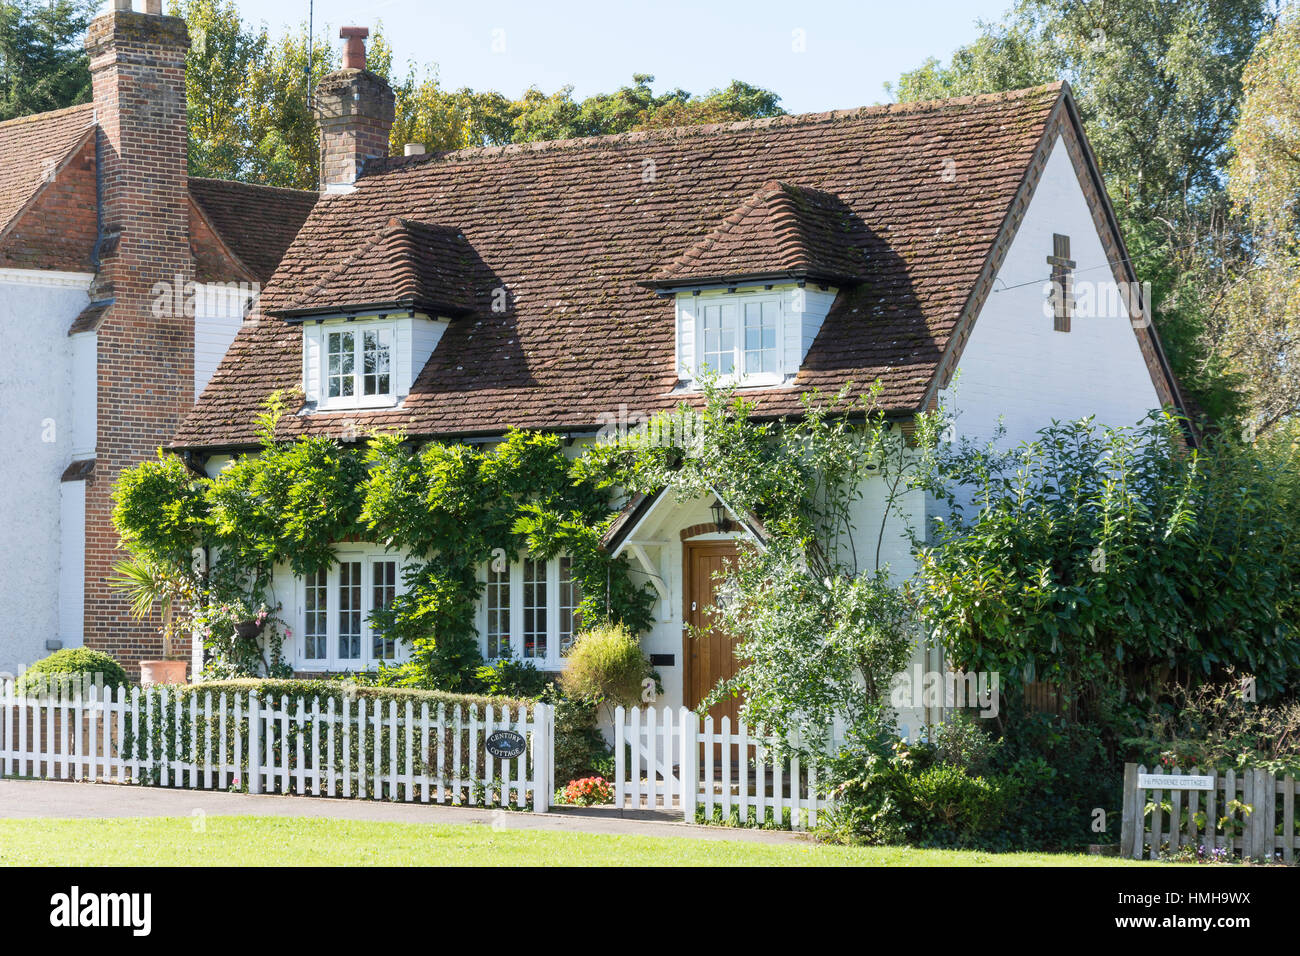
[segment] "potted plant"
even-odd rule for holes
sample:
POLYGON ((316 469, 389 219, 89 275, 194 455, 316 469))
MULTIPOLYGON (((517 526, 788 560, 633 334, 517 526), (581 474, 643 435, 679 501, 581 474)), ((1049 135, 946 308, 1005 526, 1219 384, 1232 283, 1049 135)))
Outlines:
POLYGON ((186 683, 187 661, 175 653, 177 621, 176 616, 177 605, 194 596, 186 582, 145 559, 137 558, 120 563, 113 568, 118 576, 109 583, 128 592, 131 602, 131 616, 140 621, 150 615, 155 604, 160 605, 162 613, 161 633, 163 644, 163 658, 159 660, 144 660, 140 665, 142 685, 186 683))

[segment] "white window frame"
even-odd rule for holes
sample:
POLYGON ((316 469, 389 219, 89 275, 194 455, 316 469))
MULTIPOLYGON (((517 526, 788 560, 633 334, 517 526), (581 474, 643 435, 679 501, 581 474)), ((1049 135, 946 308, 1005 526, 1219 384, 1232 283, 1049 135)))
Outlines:
POLYGON ((386 407, 396 404, 398 397, 398 344, 397 323, 390 319, 377 320, 333 322, 322 323, 319 327, 317 382, 318 382, 317 407, 322 410, 386 407), (387 333, 389 345, 389 388, 386 393, 364 396, 364 341, 366 332, 387 333), (330 335, 350 332, 353 336, 353 370, 354 394, 350 396, 329 396, 329 354, 330 335))
MULTIPOLYGON (((388 562, 395 564, 394 597, 404 593, 404 572, 407 566, 402 556, 377 546, 361 546, 339 549, 336 553, 337 561, 326 571, 326 656, 322 658, 307 658, 306 598, 307 580, 304 576, 295 576, 297 612, 295 616, 293 647, 295 670, 306 672, 338 672, 376 669, 380 661, 373 655, 375 631, 369 619, 374 610, 374 575, 376 566, 388 562), (345 658, 339 655, 340 623, 339 619, 341 566, 345 563, 360 563, 362 567, 360 657, 345 658)), ((390 665, 404 662, 409 659, 409 648, 397 640, 394 657, 382 661, 390 665)))
MULTIPOLYGON (((570 559, 570 580, 573 573, 572 559, 566 554, 546 560, 546 654, 542 656, 524 657, 524 560, 529 556, 522 552, 508 562, 509 586, 508 632, 510 656, 515 661, 531 663, 540 670, 559 671, 567 667, 567 659, 561 648, 560 566, 563 559, 570 559)), ((504 658, 488 656, 488 565, 482 565, 478 577, 485 584, 479 600, 478 620, 479 648, 485 659, 494 662, 504 658)), ((580 604, 581 594, 575 589, 574 594, 580 604)))
POLYGON ((693 378, 699 378, 706 365, 705 313, 707 308, 734 309, 733 372, 724 374, 712 368, 720 383, 740 387, 769 387, 783 384, 790 369, 785 347, 787 323, 800 320, 787 306, 789 291, 780 289, 768 290, 717 294, 684 295, 679 298, 678 310, 689 310, 693 323, 693 366, 689 371, 693 378), (751 372, 746 366, 745 329, 746 305, 774 305, 776 312, 775 339, 775 370, 767 372, 751 372))

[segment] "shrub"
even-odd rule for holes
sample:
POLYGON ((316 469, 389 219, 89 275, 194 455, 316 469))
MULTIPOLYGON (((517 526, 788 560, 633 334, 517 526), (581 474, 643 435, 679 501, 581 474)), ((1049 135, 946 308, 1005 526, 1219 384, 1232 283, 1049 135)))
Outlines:
POLYGON ((587 777, 581 779, 571 780, 558 797, 561 803, 580 806, 588 806, 611 803, 613 799, 613 790, 610 784, 602 777, 587 777))
POLYGON ((1102 428, 1090 419, 1042 428, 1035 439, 1007 453, 957 444, 939 453, 933 481, 967 503, 935 523, 927 546, 918 549, 918 596, 927 626, 941 637, 954 665, 965 670, 1001 673, 1005 688, 1031 679, 1067 686, 1084 717, 1099 720, 1116 690, 1141 715, 1172 679, 1221 681, 1233 667, 1255 675, 1261 697, 1288 692, 1300 670, 1297 610, 1300 605, 1300 488, 1295 451, 1240 445, 1221 434, 1194 450, 1184 449, 1179 421, 1160 416, 1135 428, 1102 428))
POLYGON ((639 642, 623 624, 606 624, 580 635, 570 652, 567 669, 560 675, 560 686, 572 698, 593 698, 607 702, 629 705, 639 701, 644 681, 651 677, 651 666, 642 653, 639 642))
POLYGON ((553 685, 546 696, 555 707, 555 774, 557 779, 575 779, 588 776, 612 776, 609 766, 612 759, 612 752, 597 726, 597 709, 600 702, 590 699, 575 699, 562 695, 553 685))
POLYGON ((1110 732, 1101 723, 1074 723, 1058 715, 1025 712, 1014 698, 1003 697, 1008 706, 1003 736, 990 764, 993 773, 1007 775, 1019 781, 1020 790, 1017 805, 1008 815, 1006 830, 1014 846, 1025 849, 1076 850, 1092 843, 1117 842, 1123 762, 1116 758, 1110 732), (1097 808, 1105 810, 1106 832, 1092 831, 1097 808))
POLYGON ((1160 763, 1185 769, 1196 767, 1204 772, 1260 768, 1276 773, 1300 774, 1300 701, 1258 702, 1248 700, 1239 684, 1203 685, 1196 689, 1176 688, 1169 706, 1150 715, 1146 736, 1124 740, 1135 752, 1137 759, 1149 765, 1160 763))
POLYGON ((942 763, 963 768, 973 773, 979 773, 986 770, 1000 743, 982 728, 979 719, 965 713, 957 712, 936 726, 932 735, 937 759, 942 763))
POLYGON ((93 682, 98 681, 105 687, 119 687, 129 683, 126 672, 118 662, 105 653, 83 648, 59 650, 30 666, 20 677, 17 683, 17 694, 39 693, 66 680, 86 678, 93 682))
POLYGON ((506 696, 536 699, 544 693, 548 685, 548 675, 536 668, 532 663, 511 658, 507 658, 480 666, 476 672, 476 677, 486 693, 495 696, 506 696))
POLYGON ((888 749, 878 746, 871 751, 845 751, 832 763, 835 803, 818 826, 820 837, 831 841, 849 843, 1008 848, 1003 821, 1018 799, 1019 787, 1013 778, 995 775, 976 775, 959 766, 939 761, 935 747, 927 745, 910 745, 900 741, 888 749))
POLYGON ((409 700, 418 708, 421 703, 428 702, 432 712, 440 702, 449 708, 458 704, 464 707, 476 706, 481 714, 489 704, 499 711, 504 705, 512 709, 522 706, 531 707, 532 701, 523 699, 469 694, 458 694, 434 690, 364 685, 341 679, 276 679, 241 678, 206 682, 179 688, 180 694, 245 694, 255 690, 261 700, 278 700, 282 696, 291 699, 319 699, 323 707, 329 699, 341 700, 346 697, 384 702, 393 701, 401 704, 409 700))

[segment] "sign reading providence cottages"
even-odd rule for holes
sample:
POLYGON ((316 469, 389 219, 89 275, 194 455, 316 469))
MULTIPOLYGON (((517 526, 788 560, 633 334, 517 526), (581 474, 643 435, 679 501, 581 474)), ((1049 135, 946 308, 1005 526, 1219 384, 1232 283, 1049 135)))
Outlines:
POLYGON ((508 730, 499 730, 489 735, 485 741, 486 750, 494 757, 501 759, 514 759, 520 757, 525 751, 525 738, 517 732, 508 730))
POLYGON ((1143 789, 1180 790, 1213 790, 1215 778, 1211 775, 1150 774, 1138 774, 1138 788, 1143 789))

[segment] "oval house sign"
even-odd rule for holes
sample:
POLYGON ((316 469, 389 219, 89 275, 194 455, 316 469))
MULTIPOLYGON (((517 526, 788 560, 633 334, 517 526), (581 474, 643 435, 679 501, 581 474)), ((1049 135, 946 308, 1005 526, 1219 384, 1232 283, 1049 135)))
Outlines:
POLYGON ((485 741, 486 750, 493 756, 500 759, 514 759, 520 757, 524 752, 526 743, 524 737, 515 731, 505 730, 499 730, 489 735, 485 741))

